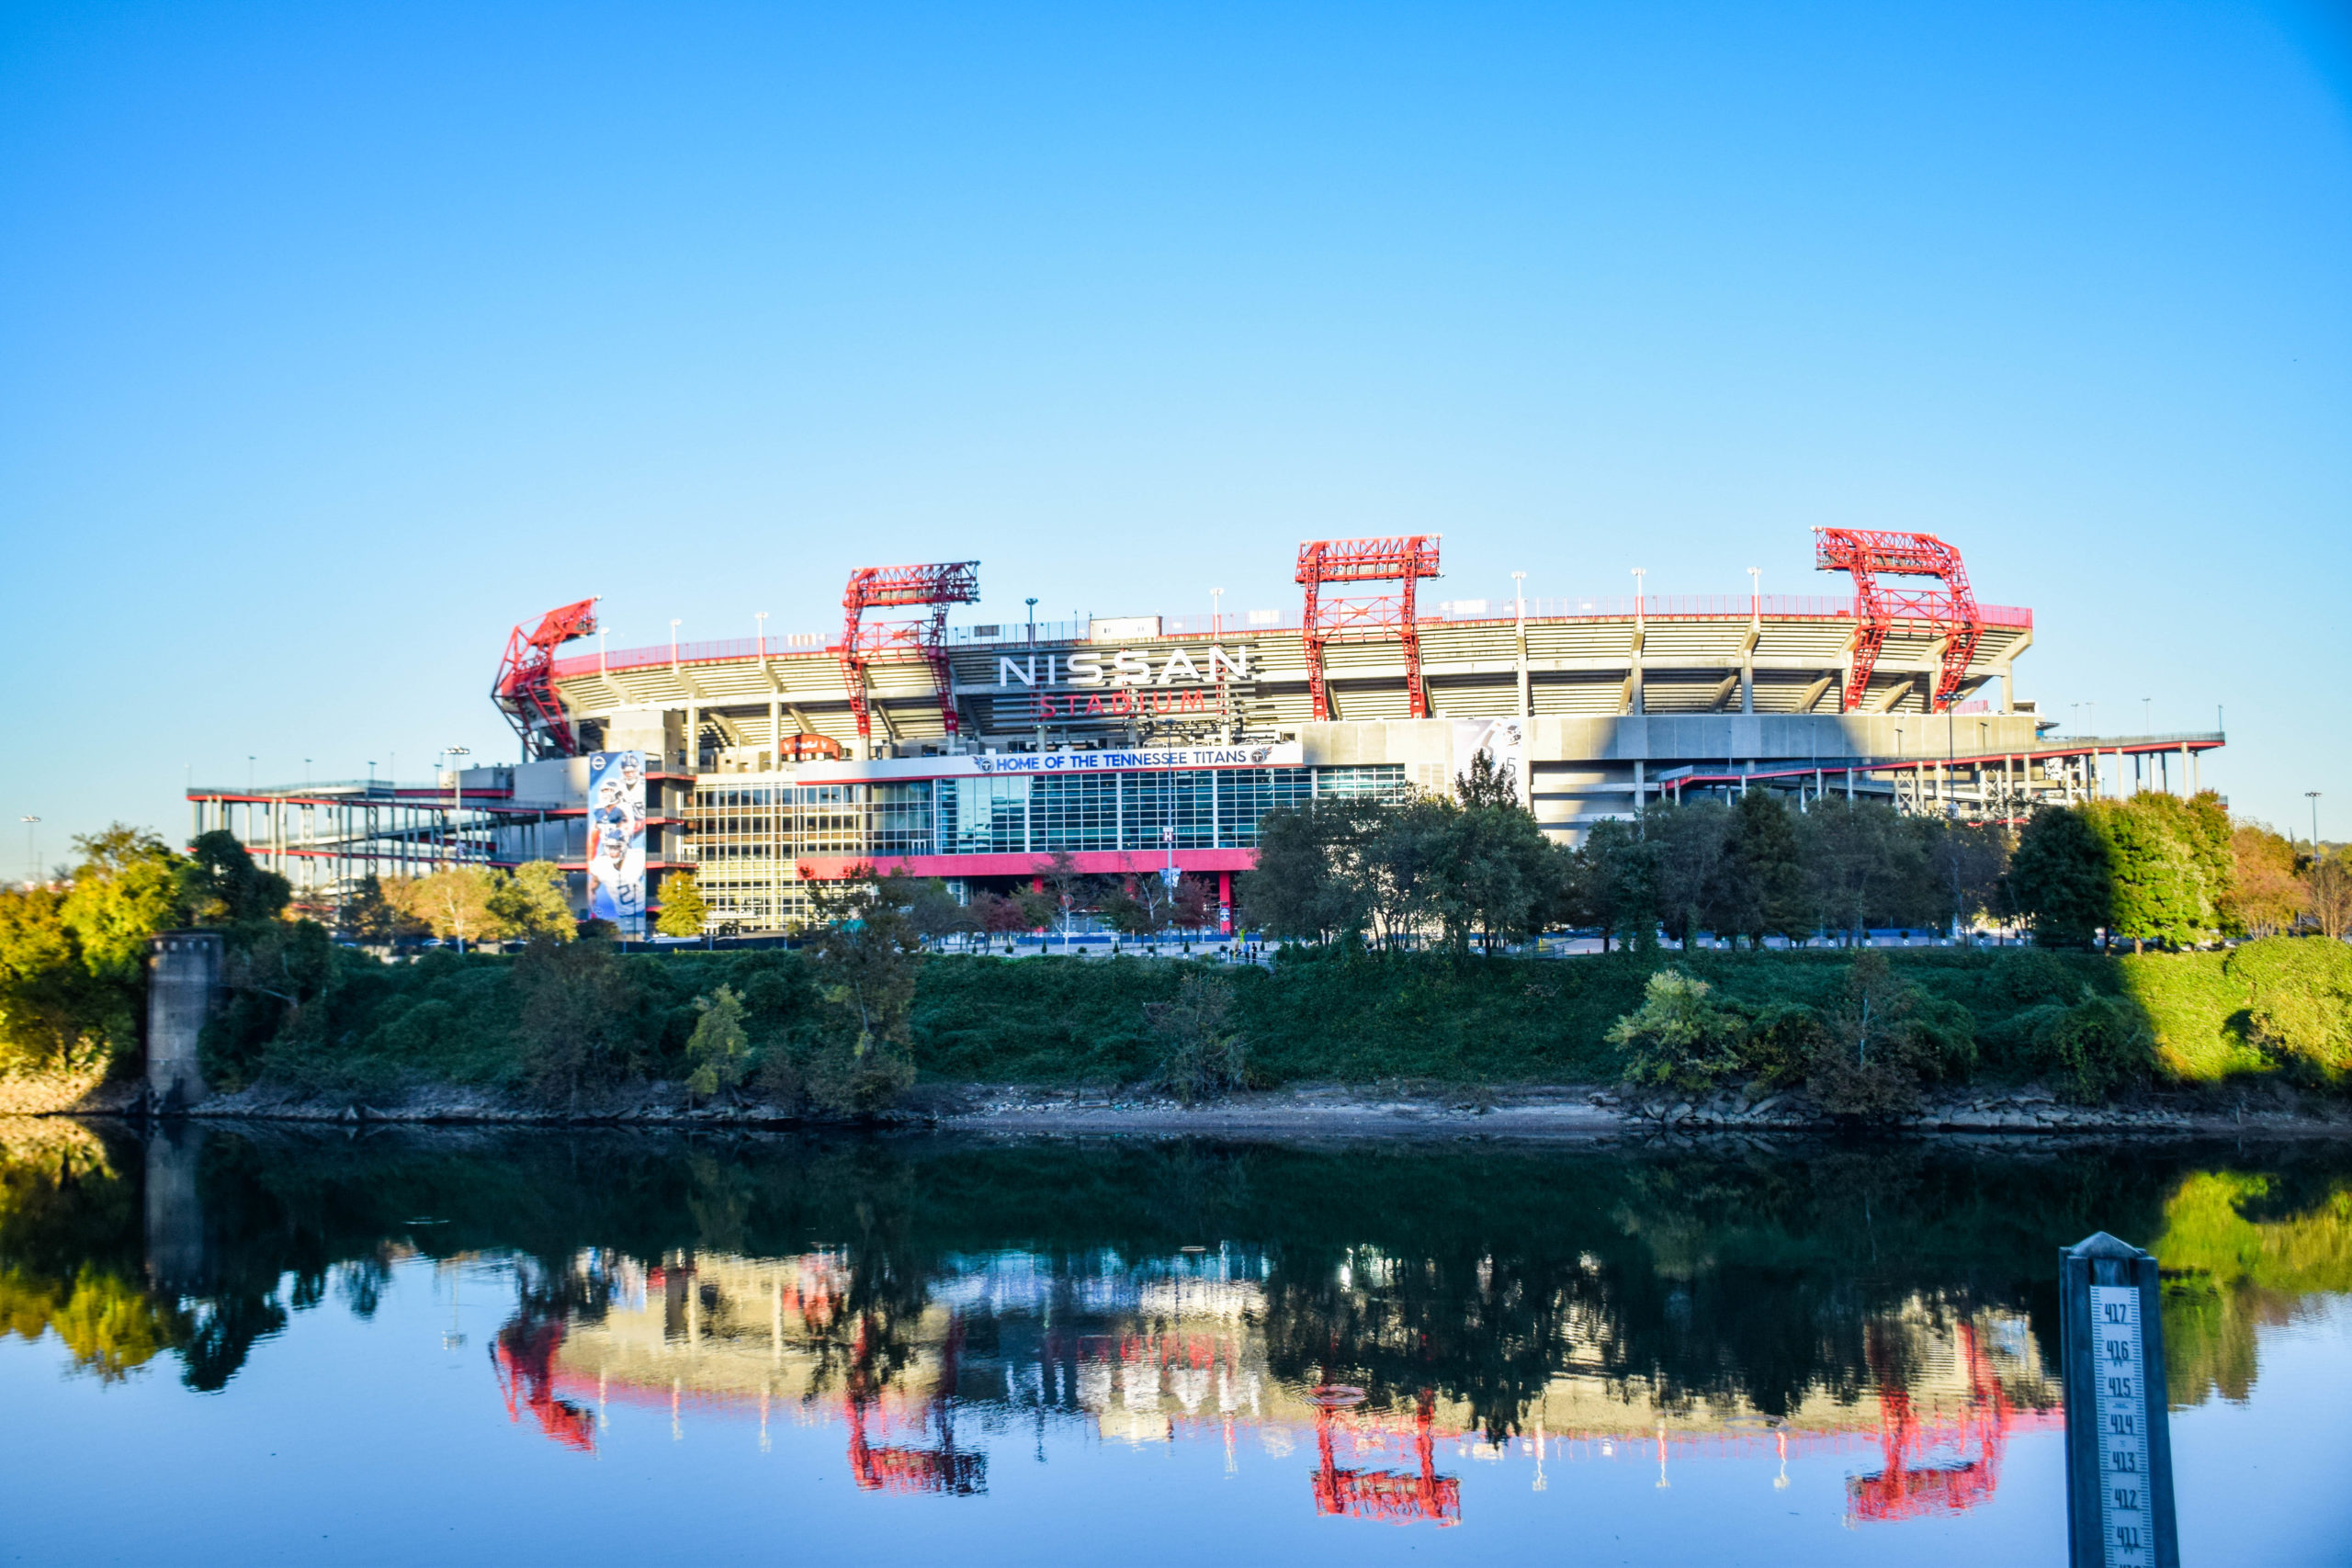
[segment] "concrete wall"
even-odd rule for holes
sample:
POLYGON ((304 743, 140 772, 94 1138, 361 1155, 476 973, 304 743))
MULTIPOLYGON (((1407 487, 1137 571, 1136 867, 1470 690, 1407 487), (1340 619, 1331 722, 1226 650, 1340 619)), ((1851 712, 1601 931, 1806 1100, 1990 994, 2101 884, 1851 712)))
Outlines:
POLYGON ((198 1064, 198 1039, 212 1009, 220 978, 224 954, 223 940, 218 931, 180 931, 159 933, 149 942, 149 1010, 147 1037, 147 1082, 155 1104, 167 1111, 195 1103, 208 1093, 198 1064))

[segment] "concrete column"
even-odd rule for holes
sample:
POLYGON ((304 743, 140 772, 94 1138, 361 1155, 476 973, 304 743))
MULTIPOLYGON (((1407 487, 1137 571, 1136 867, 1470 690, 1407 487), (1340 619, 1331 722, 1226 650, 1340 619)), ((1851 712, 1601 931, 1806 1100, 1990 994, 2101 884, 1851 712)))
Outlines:
POLYGON ((147 1080, 152 1100, 164 1112, 175 1111, 204 1098, 209 1091, 201 1075, 198 1047, 200 1033, 211 1011, 219 986, 224 953, 222 937, 216 931, 183 931, 157 933, 149 942, 149 1009, 147 1036, 147 1080))

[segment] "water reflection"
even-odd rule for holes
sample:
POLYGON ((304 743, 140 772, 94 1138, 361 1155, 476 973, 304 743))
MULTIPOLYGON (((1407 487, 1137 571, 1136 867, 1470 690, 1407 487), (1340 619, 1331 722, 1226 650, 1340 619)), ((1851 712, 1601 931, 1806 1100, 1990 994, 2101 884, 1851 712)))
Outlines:
POLYGON ((1690 1460, 1738 1454, 1778 1464, 1830 1455, 1845 1471, 1847 1522, 1860 1527, 1970 1512, 1995 1499, 2012 1439, 2057 1427, 2054 1247, 2101 1227, 2154 1248, 2168 1266, 2164 1321, 2177 1404, 2246 1400, 2259 1379, 2255 1333, 2352 1289, 2352 1163, 2332 1149, 2119 1157, 2098 1150, 1760 1149, 1703 1154, 830 1140, 398 1132, 355 1136, 184 1128, 141 1141, 125 1130, 43 1122, 0 1128, 0 1329, 54 1343, 77 1373, 109 1381, 170 1367, 191 1391, 219 1391, 302 1314, 332 1302, 365 1319, 404 1264, 461 1264, 512 1304, 488 1346, 481 1406, 582 1456, 598 1452, 616 1406, 665 1411, 674 1434, 707 1416, 827 1427, 858 1491, 972 1499, 990 1494, 991 1467, 1048 1456, 1048 1432, 1113 1445, 1215 1444, 1228 1472, 1269 1460, 1297 1474, 1296 1507, 1318 1516, 1449 1529, 1465 1521, 1464 1482, 1480 1464, 1525 1461, 1538 1491, 1577 1465, 1642 1466, 1667 1490, 1690 1460))

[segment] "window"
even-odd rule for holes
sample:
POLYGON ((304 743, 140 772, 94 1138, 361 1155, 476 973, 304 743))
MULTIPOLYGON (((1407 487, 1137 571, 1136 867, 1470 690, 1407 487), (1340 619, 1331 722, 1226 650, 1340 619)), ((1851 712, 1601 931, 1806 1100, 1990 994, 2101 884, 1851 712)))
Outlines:
POLYGON ((939 793, 939 853, 989 853, 1021 852, 1028 850, 1028 818, 1032 781, 1027 778, 988 778, 953 780, 939 793))

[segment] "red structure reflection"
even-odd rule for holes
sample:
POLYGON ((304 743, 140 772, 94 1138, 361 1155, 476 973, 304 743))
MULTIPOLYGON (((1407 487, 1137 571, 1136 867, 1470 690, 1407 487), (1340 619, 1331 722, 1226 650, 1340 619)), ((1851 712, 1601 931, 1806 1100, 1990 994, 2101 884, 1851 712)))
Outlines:
POLYGON ((1373 1518, 1396 1525, 1431 1519, 1443 1529, 1461 1521, 1460 1480, 1435 1474, 1433 1458, 1433 1392, 1421 1392, 1415 1426, 1419 1473, 1392 1471, 1361 1471, 1339 1468, 1333 1452, 1334 1414, 1363 1400, 1362 1390, 1329 1384, 1315 1392, 1319 1467, 1313 1480, 1317 1514, 1373 1518))
POLYGON ((939 1447, 876 1446, 868 1442, 866 1416, 878 1393, 871 1371, 867 1320, 861 1317, 853 1339, 851 1366, 844 1399, 844 1412, 849 1430, 848 1456, 852 1475, 860 1490, 970 1495, 986 1491, 985 1455, 956 1450, 952 1420, 952 1404, 963 1334, 961 1319, 953 1323, 943 1348, 941 1370, 932 1408, 940 1436, 939 1447))
POLYGON ((517 1319, 502 1328, 491 1352, 511 1421, 520 1422, 522 1409, 528 1407, 544 1435, 577 1451, 594 1451, 594 1416, 582 1406, 555 1395, 553 1359, 564 1338, 564 1325, 559 1321, 517 1319))
POLYGON ((1849 1480, 1849 1520, 1890 1520, 1958 1514, 1989 1501, 1996 1489, 2001 1455, 2014 1414, 1971 1323, 1957 1325, 1958 1348, 1970 1382, 1967 1407, 1954 1419, 1922 1422, 1916 1415, 1905 1382, 1889 1351, 1886 1328, 1871 1326, 1865 1349, 1881 1390, 1883 1466, 1878 1472, 1849 1480))

